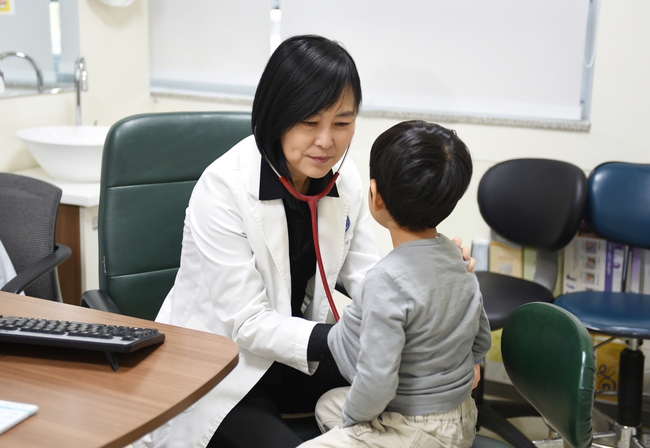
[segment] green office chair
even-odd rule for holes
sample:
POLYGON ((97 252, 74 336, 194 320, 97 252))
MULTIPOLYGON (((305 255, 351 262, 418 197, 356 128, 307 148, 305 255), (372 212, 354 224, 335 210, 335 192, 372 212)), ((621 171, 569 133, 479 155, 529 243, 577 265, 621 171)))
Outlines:
POLYGON ((179 267, 185 211, 194 185, 206 167, 241 140, 252 133, 249 112, 175 112, 131 116, 117 122, 110 129, 105 142, 102 164, 99 215, 99 290, 84 291, 81 300, 82 306, 153 320, 156 316, 163 301, 173 284, 179 267))
MULTIPOLYGON (((99 214, 99 289, 83 292, 81 306, 153 320, 173 284, 179 267, 185 211, 194 185, 207 166, 241 140, 252 133, 249 113, 236 112, 138 114, 124 119, 112 126, 107 136, 103 154, 99 214)), ((305 440, 320 433, 313 415, 288 417, 287 423, 298 436, 305 440)))
POLYGON ((587 329, 577 317, 554 304, 535 302, 518 307, 510 316, 503 329, 501 348, 505 369, 515 388, 526 400, 534 406, 550 427, 556 431, 564 442, 574 448, 590 447, 593 439, 592 418, 596 374, 594 349, 587 329))
MULTIPOLYGON (((532 302, 519 307, 510 314, 503 328, 501 347, 504 365, 507 373, 517 391, 535 408, 557 435, 554 439, 534 441, 534 445, 540 447, 560 447, 585 448, 591 446, 593 438, 592 417, 596 372, 594 350, 590 336, 585 327, 576 317, 556 305, 543 302, 532 302)), ((510 446, 484 436, 477 436, 473 448, 500 448, 510 446)))

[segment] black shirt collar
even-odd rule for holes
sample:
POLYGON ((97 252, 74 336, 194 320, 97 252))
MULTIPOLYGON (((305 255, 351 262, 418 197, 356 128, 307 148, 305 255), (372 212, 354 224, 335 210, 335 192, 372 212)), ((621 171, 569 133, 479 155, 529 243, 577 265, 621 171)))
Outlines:
MULTIPOLYGON (((278 177, 270 166, 266 161, 262 156, 260 174, 260 179, 259 200, 287 199, 293 199, 293 197, 282 184, 278 177)), ((311 179, 307 195, 315 195, 321 192, 334 175, 331 169, 323 178, 317 179, 311 179)), ((336 183, 326 196, 335 197, 339 197, 336 183)))

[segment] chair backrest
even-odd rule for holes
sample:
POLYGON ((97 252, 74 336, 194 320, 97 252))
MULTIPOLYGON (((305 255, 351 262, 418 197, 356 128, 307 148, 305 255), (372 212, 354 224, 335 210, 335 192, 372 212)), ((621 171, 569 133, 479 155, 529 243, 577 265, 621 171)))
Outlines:
POLYGON ((581 448, 590 446, 592 439, 592 413, 594 402, 595 376, 596 372, 594 350, 591 339, 584 325, 572 314, 553 304, 538 302, 532 302, 516 309, 509 317, 503 329, 501 347, 504 365, 507 373, 517 391, 531 404, 562 437, 572 447, 581 448))
POLYGON ((514 243, 550 251, 556 251, 566 246, 574 238, 582 219, 586 197, 587 179, 583 171, 575 165, 562 161, 546 159, 514 159, 499 163, 490 168, 482 177, 478 189, 478 201, 479 209, 486 223, 499 235, 514 243))
POLYGON ((102 165, 99 216, 99 289, 106 291, 124 314, 153 320, 173 284, 180 262, 183 226, 187 204, 194 185, 207 166, 252 132, 250 114, 243 112, 176 112, 130 116, 116 123, 110 129, 105 142, 102 165))
MULTIPOLYGON (((52 184, 25 176, 9 173, 0 173, 0 240, 5 248, 16 272, 20 273, 53 252, 55 248, 55 239, 57 216, 62 193, 61 189, 52 184)), ((25 294, 34 297, 50 300, 60 301, 60 292, 56 270, 51 270, 39 278, 25 289, 25 294)))
POLYGON ((609 240, 637 247, 650 248, 650 165, 619 162, 607 162, 596 167, 589 176, 588 187, 588 195, 585 218, 590 227, 600 236, 609 240))

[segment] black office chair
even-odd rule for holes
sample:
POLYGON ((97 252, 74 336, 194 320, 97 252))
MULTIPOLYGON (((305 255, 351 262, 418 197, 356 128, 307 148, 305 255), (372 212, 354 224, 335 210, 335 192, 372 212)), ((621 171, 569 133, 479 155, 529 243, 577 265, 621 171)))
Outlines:
POLYGON ((250 114, 243 112, 174 112, 136 115, 118 121, 110 129, 105 142, 102 164, 98 223, 99 243, 99 290, 85 291, 80 299, 83 306, 154 320, 163 301, 173 284, 179 267, 185 213, 193 187, 205 168, 241 140, 251 134, 250 114))
POLYGON ((60 200, 62 193, 61 189, 49 183, 29 177, 8 173, 0 173, 0 239, 17 275, 0 289, 6 292, 19 293, 23 292, 30 296, 55 301, 62 301, 56 267, 69 258, 71 254, 70 248, 55 241, 56 225, 60 200))
MULTIPOLYGON (((510 242, 537 249, 537 264, 533 281, 490 272, 476 272, 491 330, 497 330, 503 327, 510 314, 521 305, 531 302, 553 302, 558 270, 558 251, 566 246, 575 236, 581 222, 586 196, 587 177, 580 168, 567 162, 545 159, 514 159, 497 164, 489 169, 481 179, 478 189, 478 205, 483 218, 493 231, 510 242)), ((479 428, 484 427, 496 433, 509 443, 518 447, 533 447, 532 443, 507 419, 538 414, 529 404, 500 400, 485 400, 484 395, 484 379, 473 394, 479 411, 479 428)))
MULTIPOLYGON (((650 339, 650 295, 626 292, 624 279, 622 292, 600 291, 584 291, 560 295, 555 303, 573 314, 591 331, 626 340, 628 346, 621 352, 619 361, 617 415, 616 419, 617 431, 620 437, 630 440, 630 446, 642 447, 639 437, 641 428, 644 366, 644 354, 639 348, 643 339, 650 339)), ((588 196, 585 217, 590 228, 600 237, 632 247, 650 249, 650 165, 616 162, 609 162, 596 167, 589 176, 588 196)), ((629 258, 624 265, 624 272, 628 273, 629 258)))

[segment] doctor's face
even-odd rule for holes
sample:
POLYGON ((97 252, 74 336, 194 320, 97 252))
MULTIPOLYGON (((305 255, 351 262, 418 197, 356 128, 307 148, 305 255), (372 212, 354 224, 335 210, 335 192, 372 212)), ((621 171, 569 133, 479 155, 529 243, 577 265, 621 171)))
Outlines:
POLYGON ((341 158, 350 143, 355 131, 356 117, 354 96, 350 90, 346 89, 338 100, 331 108, 321 111, 317 114, 295 125, 282 136, 281 141, 283 152, 296 190, 304 194, 307 190, 310 178, 323 178, 341 158))

